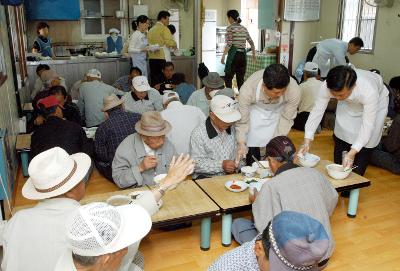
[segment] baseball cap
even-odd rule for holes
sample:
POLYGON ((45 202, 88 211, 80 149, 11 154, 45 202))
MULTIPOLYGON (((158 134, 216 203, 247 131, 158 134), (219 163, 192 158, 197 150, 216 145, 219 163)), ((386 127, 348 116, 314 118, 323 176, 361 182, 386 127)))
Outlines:
POLYGON ((217 95, 212 98, 210 105, 210 109, 218 118, 224 122, 228 123, 232 123, 237 121, 241 119, 241 114, 237 108, 237 101, 234 100, 224 95, 217 95))
POLYGON ((304 67, 304 71, 313 72, 317 73, 318 72, 318 68, 319 68, 317 64, 312 62, 307 62, 304 67))
POLYGON ((296 149, 292 141, 286 136, 278 136, 274 138, 270 140, 270 141, 266 146, 266 154, 265 152, 266 157, 284 158, 282 159, 285 161, 293 161, 294 155, 295 155, 296 149))
POLYGON ((269 239, 271 246, 269 250, 269 258, 270 270, 279 271, 308 270, 319 270, 318 265, 323 259, 329 250, 330 242, 328 235, 322 224, 314 218, 302 213, 290 211, 284 211, 273 218, 270 226, 264 231, 263 235, 268 234, 269 239))
POLYGON ((133 244, 147 235, 151 228, 152 223, 150 216, 144 208, 135 204, 129 204, 116 207, 110 205, 106 203, 99 202, 95 202, 80 207, 76 212, 71 219, 67 221, 67 239, 73 253, 82 256, 98 256, 116 252, 133 244))
POLYGON ((132 79, 132 85, 136 91, 141 92, 145 92, 150 90, 153 89, 149 84, 147 78, 148 77, 142 76, 137 76, 132 79))
POLYGON ((101 78, 101 72, 99 70, 95 69, 90 69, 86 74, 88 77, 101 78))
POLYGON ((43 105, 46 109, 49 108, 56 106, 60 106, 63 110, 65 108, 62 106, 54 95, 51 95, 41 99, 37 102, 37 106, 40 107, 40 105, 43 105))
POLYGON ((165 104, 170 101, 170 100, 175 98, 176 99, 180 100, 178 93, 174 91, 164 91, 163 97, 162 102, 163 100, 163 104, 165 104))

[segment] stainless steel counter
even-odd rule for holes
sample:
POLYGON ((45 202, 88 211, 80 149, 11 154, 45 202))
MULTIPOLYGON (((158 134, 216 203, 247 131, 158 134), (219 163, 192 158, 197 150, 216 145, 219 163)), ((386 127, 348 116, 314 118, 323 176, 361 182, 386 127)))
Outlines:
POLYGON ((27 62, 27 66, 36 66, 40 64, 55 65, 67 64, 88 63, 102 63, 111 62, 122 61, 129 62, 130 60, 131 59, 122 57, 118 58, 106 58, 86 57, 79 57, 72 59, 69 57, 58 57, 58 58, 51 60, 33 61, 29 61, 27 62))

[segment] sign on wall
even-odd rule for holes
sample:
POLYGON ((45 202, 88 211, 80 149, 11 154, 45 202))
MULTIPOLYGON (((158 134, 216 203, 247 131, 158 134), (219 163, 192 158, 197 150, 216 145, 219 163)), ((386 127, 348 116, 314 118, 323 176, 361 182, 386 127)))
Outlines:
POLYGON ((314 21, 319 20, 320 12, 320 0, 285 0, 284 19, 288 21, 314 21))

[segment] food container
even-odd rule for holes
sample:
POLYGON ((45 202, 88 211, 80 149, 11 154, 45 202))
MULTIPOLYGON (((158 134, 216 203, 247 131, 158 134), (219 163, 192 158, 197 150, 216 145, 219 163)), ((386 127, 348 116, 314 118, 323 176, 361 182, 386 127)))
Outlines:
POLYGON ((327 171, 329 176, 337 180, 341 180, 347 178, 351 172, 353 170, 349 169, 345 171, 342 165, 334 164, 330 164, 326 166, 327 171))
POLYGON ((319 163, 320 159, 320 157, 316 155, 308 153, 307 153, 303 156, 298 156, 299 163, 304 167, 310 167, 310 168, 314 167, 319 163))
POLYGON ((269 167, 269 165, 268 161, 258 161, 266 168, 260 168, 257 162, 254 162, 252 165, 253 168, 256 168, 256 172, 260 177, 261 178, 271 177, 273 175, 269 167))
POLYGON ((241 168, 241 172, 242 172, 244 176, 249 177, 253 177, 255 174, 257 169, 253 167, 249 166, 245 166, 241 168))
MULTIPOLYGON (((168 175, 166 174, 160 174, 156 176, 155 176, 153 180, 155 183, 159 184, 161 180, 162 180, 168 175)), ((179 185, 177 184, 174 185, 169 187, 168 190, 172 190, 176 188, 179 185)))

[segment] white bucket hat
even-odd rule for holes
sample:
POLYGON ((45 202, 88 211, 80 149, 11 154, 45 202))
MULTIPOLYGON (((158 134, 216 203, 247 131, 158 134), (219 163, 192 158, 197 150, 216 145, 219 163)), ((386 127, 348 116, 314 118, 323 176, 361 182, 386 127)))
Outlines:
POLYGON ((22 188, 22 193, 25 198, 35 200, 40 200, 55 197, 64 194, 74 188, 77 184, 81 182, 87 173, 91 165, 91 159, 86 153, 78 153, 70 155, 60 147, 55 147, 39 154, 33 158, 28 168, 28 172, 30 177, 22 188))
POLYGON ((224 122, 228 123, 232 123, 237 121, 241 119, 241 114, 237 108, 237 101, 234 100, 224 95, 217 95, 212 98, 210 105, 210 109, 218 118, 224 122))
POLYGON ((150 216, 144 208, 135 204, 129 204, 115 207, 105 203, 95 202, 80 207, 75 214, 67 223, 67 238, 70 244, 70 248, 74 254, 82 256, 94 257, 116 252, 129 246, 140 240, 147 235, 151 228, 152 222, 150 216))
POLYGON ((153 89, 149 84, 147 78, 144 76, 137 76, 132 79, 132 85, 135 90, 139 92, 145 92, 150 90, 153 89))

